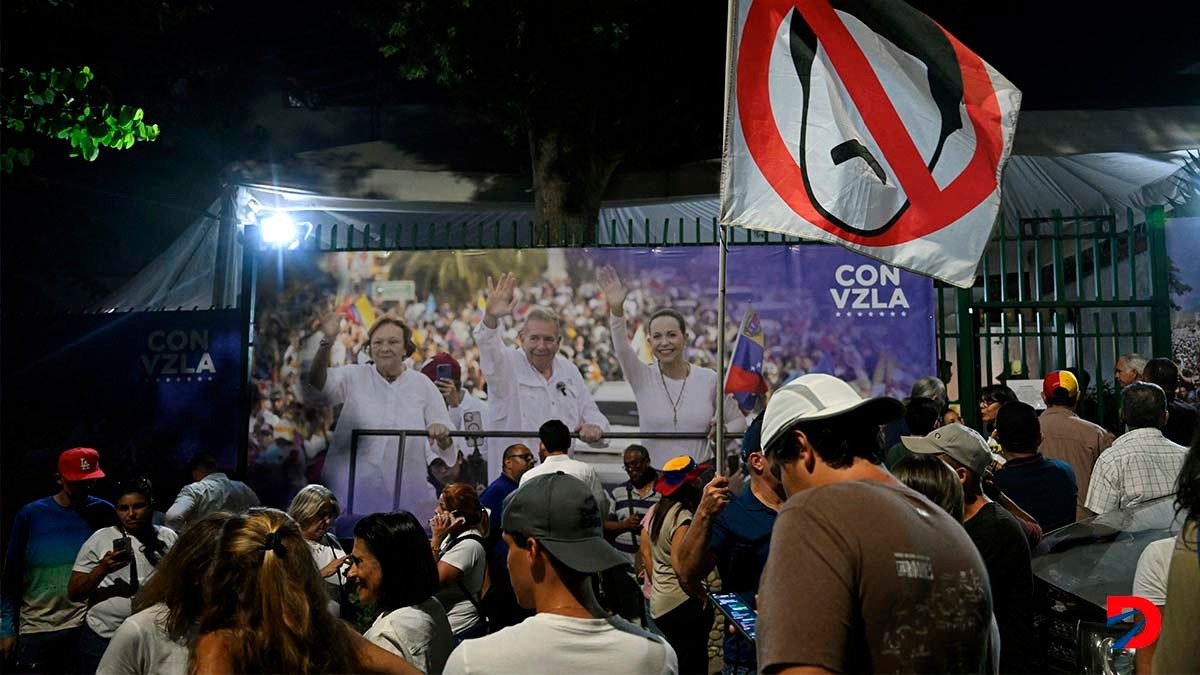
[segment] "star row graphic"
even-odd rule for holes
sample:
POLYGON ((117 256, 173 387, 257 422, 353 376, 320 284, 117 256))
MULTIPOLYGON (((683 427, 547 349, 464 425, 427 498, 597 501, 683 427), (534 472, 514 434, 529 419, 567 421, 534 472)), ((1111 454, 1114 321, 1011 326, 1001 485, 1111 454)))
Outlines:
POLYGON ((875 317, 877 316, 882 318, 897 317, 898 315, 901 317, 907 317, 907 311, 901 311, 898 313, 894 311, 887 312, 883 311, 853 312, 845 312, 839 311, 835 313, 835 317, 840 317, 844 316, 848 318, 861 317, 867 316, 868 317, 875 317))
POLYGON ((155 378, 155 382, 210 382, 214 381, 214 377, 210 376, 189 376, 185 377, 182 376, 178 377, 163 377, 155 378))

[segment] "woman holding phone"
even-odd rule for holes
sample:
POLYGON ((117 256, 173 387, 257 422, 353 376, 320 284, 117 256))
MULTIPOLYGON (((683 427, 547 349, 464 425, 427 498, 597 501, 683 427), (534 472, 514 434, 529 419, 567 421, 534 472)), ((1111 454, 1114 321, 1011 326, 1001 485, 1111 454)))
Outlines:
POLYGON ((455 638, 459 641, 487 634, 487 621, 481 610, 481 600, 490 587, 487 571, 486 551, 482 543, 488 532, 488 519, 473 487, 464 483, 454 483, 443 490, 437 510, 431 522, 432 534, 432 551, 437 564, 440 589, 436 596, 446 610, 455 638))
MULTIPOLYGON (((646 336, 655 358, 655 364, 646 364, 639 359, 628 339, 628 328, 623 305, 628 293, 614 268, 606 266, 598 269, 597 278, 609 307, 611 331, 615 354, 625 378, 631 384, 637 404, 640 431, 707 433, 713 430, 718 400, 724 405, 726 431, 743 431, 747 422, 735 401, 721 392, 721 381, 716 371, 689 363, 686 356, 688 334, 683 315, 672 308, 657 309, 646 323, 646 336)), ((661 468, 671 458, 685 454, 700 463, 709 458, 708 439, 668 440, 646 440, 644 444, 650 452, 652 466, 661 468)))
POLYGON ((150 482, 140 478, 120 484, 116 506, 119 524, 98 530, 84 543, 77 556, 68 585, 68 597, 74 602, 85 602, 89 605, 80 639, 79 654, 80 673, 94 673, 109 642, 119 627, 132 613, 131 598, 138 589, 154 572, 161 558, 176 541, 177 535, 173 530, 154 525, 150 482))

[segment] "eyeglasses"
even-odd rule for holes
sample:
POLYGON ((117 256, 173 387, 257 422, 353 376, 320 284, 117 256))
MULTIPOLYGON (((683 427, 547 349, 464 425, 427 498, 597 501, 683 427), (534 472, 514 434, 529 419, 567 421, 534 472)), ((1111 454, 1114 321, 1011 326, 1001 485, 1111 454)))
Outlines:
POLYGON ((631 462, 624 462, 622 466, 626 469, 635 468, 643 466, 647 464, 646 460, 639 459, 631 462))
POLYGON ((510 455, 507 459, 518 459, 523 461, 527 463, 533 461, 533 455, 529 453, 517 455, 510 455))

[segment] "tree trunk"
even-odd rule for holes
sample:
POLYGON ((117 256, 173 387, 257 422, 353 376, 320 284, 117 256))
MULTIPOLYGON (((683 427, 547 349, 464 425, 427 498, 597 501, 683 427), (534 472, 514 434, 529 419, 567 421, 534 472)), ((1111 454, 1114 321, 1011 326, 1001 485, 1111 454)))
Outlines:
POLYGON ((598 243, 598 224, 601 199, 621 156, 606 148, 596 132, 594 117, 562 111, 558 114, 549 113, 542 117, 531 115, 529 121, 529 137, 535 204, 536 242, 554 245, 586 246, 598 243))

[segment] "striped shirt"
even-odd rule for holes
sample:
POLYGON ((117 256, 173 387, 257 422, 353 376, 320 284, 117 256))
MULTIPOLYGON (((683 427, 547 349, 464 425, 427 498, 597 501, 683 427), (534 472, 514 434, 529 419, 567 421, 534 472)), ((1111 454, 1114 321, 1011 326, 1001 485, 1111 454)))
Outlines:
MULTIPOLYGON (((632 481, 627 481, 615 487, 610 493, 610 501, 613 506, 608 520, 622 521, 629 517, 631 513, 636 515, 640 520, 661 498, 661 494, 654 489, 652 481, 648 494, 640 495, 638 488, 634 487, 632 481)), ((632 532, 622 532, 616 536, 613 546, 629 556, 632 561, 639 549, 639 536, 632 532)))
POLYGON ((1098 459, 1093 470, 1085 506, 1089 511, 1099 514, 1122 509, 1174 493, 1176 489, 1176 481, 1188 449, 1166 439, 1158 428, 1137 428, 1119 437, 1098 459))

